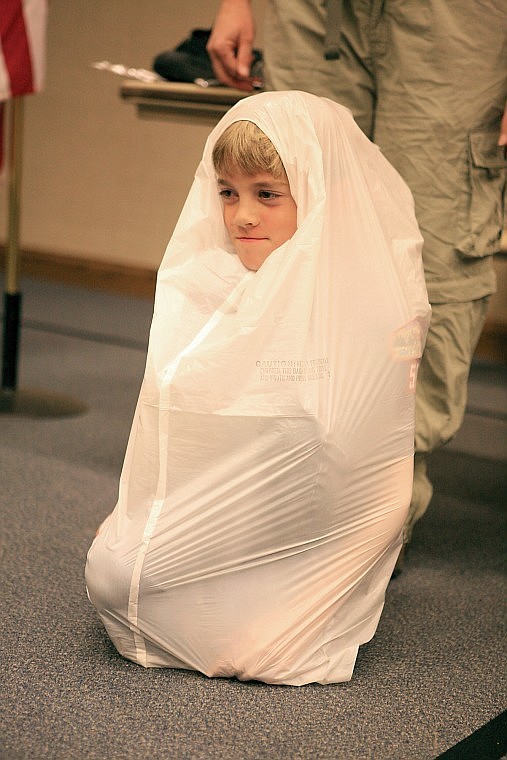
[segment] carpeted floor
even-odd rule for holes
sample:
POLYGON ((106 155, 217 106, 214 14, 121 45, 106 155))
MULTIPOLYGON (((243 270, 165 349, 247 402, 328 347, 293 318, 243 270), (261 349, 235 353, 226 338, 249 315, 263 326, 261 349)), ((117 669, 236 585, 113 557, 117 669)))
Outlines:
MULTIPOLYGON (((1 605, 1 759, 32 758, 77 759, 130 758, 223 759, 432 760, 497 716, 506 706, 505 654, 506 585, 505 578, 506 395, 505 368, 486 364, 474 366, 466 424, 453 443, 433 458, 432 472, 437 491, 428 514, 417 528, 404 573, 389 585, 385 609, 376 637, 361 649, 352 682, 344 685, 285 687, 208 678, 186 671, 146 670, 120 658, 108 640, 85 595, 83 572, 86 553, 98 524, 114 505, 119 473, 142 374, 151 307, 147 301, 37 282, 24 281, 24 322, 20 359, 20 386, 71 395, 88 406, 81 416, 56 419, 0 415, 1 605)), ((502 756, 497 744, 490 750, 483 748, 477 760, 502 756)))

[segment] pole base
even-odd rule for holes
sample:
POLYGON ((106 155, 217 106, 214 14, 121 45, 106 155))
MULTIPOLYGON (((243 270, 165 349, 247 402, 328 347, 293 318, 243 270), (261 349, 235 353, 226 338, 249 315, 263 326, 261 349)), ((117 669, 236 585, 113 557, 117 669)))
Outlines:
POLYGON ((52 418, 81 415, 87 410, 87 405, 68 396, 50 393, 33 389, 7 389, 3 388, 0 392, 0 414, 8 414, 36 418, 52 418))

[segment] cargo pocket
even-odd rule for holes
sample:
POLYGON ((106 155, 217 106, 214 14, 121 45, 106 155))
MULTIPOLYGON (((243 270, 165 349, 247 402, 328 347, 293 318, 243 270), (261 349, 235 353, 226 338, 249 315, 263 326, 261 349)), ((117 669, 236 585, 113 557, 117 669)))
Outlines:
POLYGON ((464 180, 465 186, 462 192, 458 212, 457 251, 465 257, 481 257, 497 253, 499 249, 503 223, 503 208, 505 192, 507 163, 505 156, 504 148, 497 145, 499 127, 469 133, 469 138, 467 163, 464 180))

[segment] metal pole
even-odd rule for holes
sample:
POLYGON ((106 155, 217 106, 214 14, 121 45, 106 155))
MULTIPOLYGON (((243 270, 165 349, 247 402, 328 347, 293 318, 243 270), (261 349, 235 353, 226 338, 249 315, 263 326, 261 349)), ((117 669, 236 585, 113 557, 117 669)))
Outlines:
POLYGON ((22 153, 24 101, 22 97, 15 97, 9 101, 7 110, 8 114, 9 147, 8 168, 9 179, 8 192, 8 238, 6 248, 4 305, 4 326, 2 356, 2 390, 7 392, 16 390, 21 308, 21 295, 18 290, 19 256, 20 205, 21 195, 22 153))
POLYGON ((0 394, 0 414, 14 414, 35 417, 57 417, 81 414, 86 411, 86 405, 67 396, 27 389, 18 390, 17 385, 18 352, 21 318, 21 294, 18 289, 19 259, 19 241, 22 161, 23 121, 23 97, 15 97, 10 100, 8 109, 9 143, 8 241, 6 247, 6 260, 4 304, 4 330, 2 352, 2 384, 0 394))

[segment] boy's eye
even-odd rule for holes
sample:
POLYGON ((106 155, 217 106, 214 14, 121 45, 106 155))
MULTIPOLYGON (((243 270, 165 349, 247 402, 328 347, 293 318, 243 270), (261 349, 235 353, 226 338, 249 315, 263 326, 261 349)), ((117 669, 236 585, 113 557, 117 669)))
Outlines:
POLYGON ((223 189, 219 191, 219 195, 223 201, 227 201, 231 199, 234 195, 232 190, 230 189, 223 189))
POLYGON ((259 197, 263 200, 272 200, 277 198, 278 194, 274 192, 266 190, 260 190, 259 193, 259 197))

